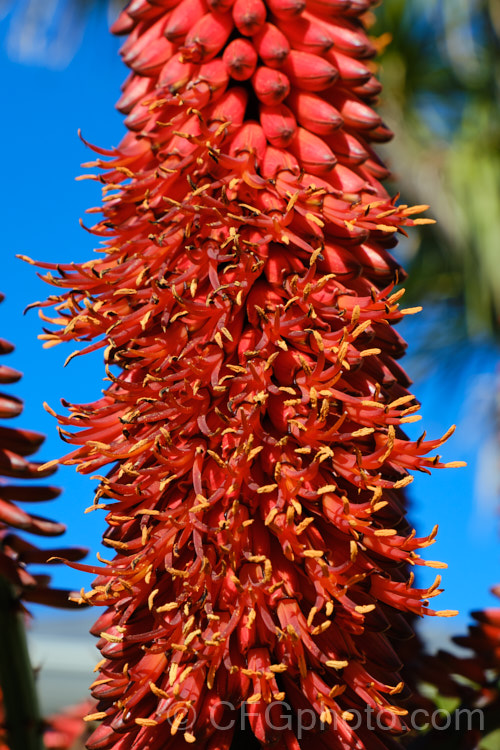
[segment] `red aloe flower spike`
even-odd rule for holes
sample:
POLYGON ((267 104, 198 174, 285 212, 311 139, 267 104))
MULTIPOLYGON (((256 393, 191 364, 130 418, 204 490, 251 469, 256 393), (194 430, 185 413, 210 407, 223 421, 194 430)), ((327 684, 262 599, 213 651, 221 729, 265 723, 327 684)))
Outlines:
POLYGON ((107 608, 93 627, 103 657, 92 691, 99 704, 90 718, 104 721, 91 738, 89 748, 181 748, 185 741, 208 750, 237 747, 249 736, 278 750, 305 748, 391 748, 391 734, 404 731, 403 687, 393 641, 408 637, 413 615, 448 614, 428 608, 440 581, 427 589, 415 588, 410 566, 445 567, 419 557, 437 533, 418 539, 405 518, 403 488, 413 480, 410 471, 445 466, 438 455, 428 457, 445 440, 408 440, 403 425, 419 418, 407 376, 396 362, 407 346, 392 326, 414 310, 401 310, 395 285, 404 274, 390 254, 398 231, 429 220, 411 218, 425 206, 410 208, 392 201, 379 181, 387 172, 370 147, 389 133, 371 107, 380 87, 373 75, 373 47, 364 28, 371 0, 236 0, 234 4, 188 0, 173 5, 156 0, 124 11, 114 28, 131 33, 121 52, 133 72, 119 101, 131 129, 118 148, 99 154, 93 163, 104 186, 103 219, 89 230, 104 241, 104 254, 87 264, 39 264, 60 293, 46 342, 85 341, 83 353, 103 347, 109 387, 95 404, 68 405, 69 414, 59 417, 64 439, 74 448, 62 461, 87 474, 102 471, 94 506, 108 510, 104 543, 115 551, 114 558, 99 565, 72 565, 99 575, 84 600, 107 608), (367 706, 390 731, 368 731, 367 706), (306 710, 315 720, 305 733, 298 719, 306 710), (293 721, 278 721, 284 710, 293 713, 293 721), (174 51, 160 41, 160 29, 174 51))

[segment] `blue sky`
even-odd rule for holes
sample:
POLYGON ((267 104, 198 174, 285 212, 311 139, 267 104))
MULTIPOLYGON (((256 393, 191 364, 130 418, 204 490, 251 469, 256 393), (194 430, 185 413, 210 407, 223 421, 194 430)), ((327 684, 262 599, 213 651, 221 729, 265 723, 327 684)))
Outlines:
MULTIPOLYGON (((98 353, 84 360, 76 357, 65 370, 62 363, 74 347, 43 349, 37 338, 42 326, 34 310, 23 316, 25 306, 50 294, 50 289, 36 277, 34 268, 14 258, 18 252, 40 260, 65 262, 90 258, 95 240, 78 226, 86 208, 100 203, 99 186, 89 181, 75 182, 75 177, 83 172, 79 165, 93 156, 76 136, 80 127, 86 139, 104 147, 117 145, 123 132, 122 117, 113 108, 126 72, 117 55, 119 42, 107 33, 105 16, 95 16, 87 27, 82 43, 68 66, 61 70, 15 62, 7 56, 5 41, 9 20, 0 22, 0 59, 5 107, 0 122, 2 150, 2 246, 3 272, 0 287, 7 299, 0 307, 0 335, 13 341, 17 348, 7 363, 26 373, 21 383, 8 389, 25 400, 25 411, 16 425, 39 429, 48 436, 39 458, 48 460, 62 454, 65 448, 57 436, 55 421, 41 408, 44 400, 58 411, 60 397, 78 403, 99 398, 103 374, 98 353)), ((495 441, 492 409, 499 390, 498 377, 495 386, 495 352, 484 344, 456 353, 437 372, 418 385, 416 392, 423 402, 423 421, 416 426, 415 435, 425 427, 432 438, 443 434, 451 423, 458 422, 457 432, 443 449, 446 460, 465 459, 469 467, 433 473, 433 477, 419 476, 411 487, 412 517, 419 533, 428 533, 436 522, 440 527, 437 543, 428 551, 428 558, 448 561, 450 569, 442 575, 446 592, 434 602, 439 609, 460 609, 459 623, 443 623, 455 632, 467 622, 467 610, 480 608, 495 601, 488 593, 489 587, 500 581, 499 521, 495 493, 499 485, 492 452, 495 441)), ((35 511, 64 521, 69 527, 65 543, 87 545, 95 551, 104 527, 103 513, 83 514, 92 501, 94 481, 78 476, 72 467, 60 470, 54 482, 65 488, 61 498, 35 511)), ((91 577, 61 568, 54 568, 56 584, 73 588, 88 587, 91 577)), ((410 339, 425 323, 412 320, 399 331, 410 339)), ((436 571, 425 571, 421 580, 430 584, 436 571)), ((407 364, 410 374, 418 370, 411 358, 407 364)), ((36 614, 46 617, 46 611, 40 608, 36 614)))

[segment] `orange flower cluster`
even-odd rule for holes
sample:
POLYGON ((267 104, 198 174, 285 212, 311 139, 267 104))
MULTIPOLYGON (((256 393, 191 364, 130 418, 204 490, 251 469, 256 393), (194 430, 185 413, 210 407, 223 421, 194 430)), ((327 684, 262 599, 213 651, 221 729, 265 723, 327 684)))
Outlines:
POLYGON ((439 592, 439 576, 428 590, 417 589, 407 566, 442 564, 423 561, 419 554, 435 537, 417 538, 405 519, 402 490, 412 479, 410 471, 444 466, 438 456, 427 456, 445 440, 408 440, 402 426, 419 418, 407 377, 396 361, 407 346, 392 326, 413 310, 399 309, 401 270, 390 254, 397 231, 423 221, 411 216, 425 207, 410 208, 390 199, 379 180, 388 174, 370 145, 391 135, 371 107, 380 88, 370 58, 376 49, 366 34, 368 0, 133 0, 113 28, 128 35, 121 54, 132 70, 119 103, 130 129, 120 145, 92 164, 103 169, 103 219, 90 230, 105 245, 99 257, 83 264, 40 264, 59 293, 44 304, 56 308, 44 337, 48 346, 63 341, 89 342, 81 353, 103 348, 109 386, 96 403, 69 406, 69 415, 59 417, 64 439, 76 448, 62 460, 86 474, 109 468, 101 478, 95 505, 108 511, 104 542, 116 555, 102 566, 74 566, 99 574, 84 601, 107 608, 94 627, 102 657, 92 692, 100 703, 90 718, 104 720, 89 742, 89 748, 178 749, 189 743, 212 750, 243 747, 247 740, 276 750, 392 748, 391 733, 404 730, 399 661, 390 639, 408 636, 407 614, 436 614, 427 601, 439 592), (353 717, 368 708, 377 716, 377 731, 353 717), (307 732, 298 721, 306 710, 315 719, 307 732))
MULTIPOLYGON (((58 556, 77 561, 86 555, 86 549, 64 548, 44 550, 38 548, 20 536, 18 530, 41 536, 58 536, 66 530, 64 525, 28 512, 18 507, 17 502, 28 503, 55 499, 61 491, 56 487, 35 485, 31 486, 6 483, 5 479, 0 479, 0 575, 12 585, 16 594, 24 601, 41 603, 61 607, 71 607, 75 605, 68 599, 69 591, 50 588, 50 576, 30 573, 26 566, 33 564, 47 563, 51 557, 58 556)), ((0 426, 0 477, 18 480, 29 480, 47 477, 54 473, 55 467, 40 468, 40 462, 33 462, 28 458, 42 446, 45 436, 30 430, 0 426)), ((18 398, 2 393, 0 397, 0 419, 14 419, 22 413, 23 405, 18 398)), ((0 384, 13 384, 21 378, 21 373, 5 365, 0 365, 0 384)), ((13 351, 14 347, 8 341, 0 339, 0 354, 4 355, 13 351)))

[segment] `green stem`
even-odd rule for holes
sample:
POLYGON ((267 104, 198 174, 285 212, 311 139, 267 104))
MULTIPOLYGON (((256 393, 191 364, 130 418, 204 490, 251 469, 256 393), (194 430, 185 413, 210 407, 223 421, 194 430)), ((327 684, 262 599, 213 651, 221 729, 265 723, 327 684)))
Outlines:
POLYGON ((24 625, 18 599, 12 587, 4 578, 0 576, 0 684, 5 712, 5 724, 7 743, 10 750, 43 750, 42 725, 39 709, 33 670, 30 662, 24 625))

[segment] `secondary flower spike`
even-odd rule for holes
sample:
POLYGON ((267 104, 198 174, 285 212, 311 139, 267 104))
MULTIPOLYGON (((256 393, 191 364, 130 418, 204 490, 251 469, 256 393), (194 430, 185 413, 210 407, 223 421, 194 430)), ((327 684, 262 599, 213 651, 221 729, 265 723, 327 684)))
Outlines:
MULTIPOLYGON (((30 430, 10 427, 2 424, 0 428, 0 576, 12 586, 16 596, 25 602, 35 602, 60 607, 75 607, 68 597, 71 592, 50 587, 50 575, 30 573, 28 566, 47 563, 53 556, 64 557, 71 560, 81 560, 86 554, 86 549, 74 548, 40 549, 19 535, 19 531, 40 536, 58 536, 64 533, 65 525, 39 516, 19 507, 18 503, 37 503, 54 499, 60 494, 60 488, 47 486, 19 484, 18 481, 46 478, 54 473, 55 466, 41 470, 41 463, 30 460, 30 456, 38 451, 44 441, 44 435, 30 430)), ((15 418, 23 412, 23 402, 14 396, 0 393, 0 416, 2 420, 15 418)), ((2 386, 16 383, 22 377, 22 373, 2 363, 0 367, 0 382, 2 386)), ((10 354, 15 347, 9 342, 0 338, 0 355, 10 354)), ((0 302, 4 299, 0 294, 0 302)))
POLYGON ((451 614, 430 610, 428 600, 438 593, 439 579, 428 589, 416 589, 409 566, 445 567, 419 557, 436 535, 418 539, 405 518, 402 490, 412 479, 410 472, 446 465, 431 453, 446 439, 410 441, 402 430, 420 408, 397 361, 407 346, 392 326, 413 310, 399 309, 401 270, 389 252, 403 227, 428 221, 411 217, 426 207, 408 207, 391 200, 379 181, 389 174, 371 147, 391 135, 372 108, 381 87, 373 74, 374 45, 365 32, 371 0, 134 0, 114 24, 114 32, 128 34, 121 53, 131 70, 118 105, 130 130, 116 150, 96 150, 104 188, 103 219, 89 231, 104 241, 99 258, 82 264, 40 264, 59 293, 43 305, 56 308, 44 337, 48 346, 64 341, 88 342, 81 353, 103 348, 109 386, 96 403, 69 406, 69 415, 59 417, 62 437, 75 448, 62 461, 100 478, 95 507, 108 510, 104 542, 115 554, 101 566, 76 566, 99 574, 84 600, 107 608, 94 627, 102 657, 92 692, 100 703, 90 718, 103 720, 87 746, 92 749, 178 750, 188 743, 211 750, 243 747, 250 736, 261 747, 375 750, 392 747, 391 733, 404 730, 399 658, 390 643, 408 634, 408 614, 451 614), (367 729, 366 707, 389 731, 367 729), (308 711, 308 732, 299 722, 308 711))
MULTIPOLYGON (((455 699, 457 703, 452 721, 447 724, 445 719, 425 735, 425 750, 434 750, 448 746, 468 750, 494 742, 500 728, 500 607, 489 608, 471 613, 475 622, 468 626, 468 634, 452 638, 455 643, 466 650, 463 656, 442 650, 432 655, 420 653, 414 672, 418 682, 433 686, 436 698, 446 697, 455 699), (460 716, 468 716, 469 721, 462 723, 458 720, 460 716)), ((492 588, 492 592, 500 598, 500 585, 492 588)))

